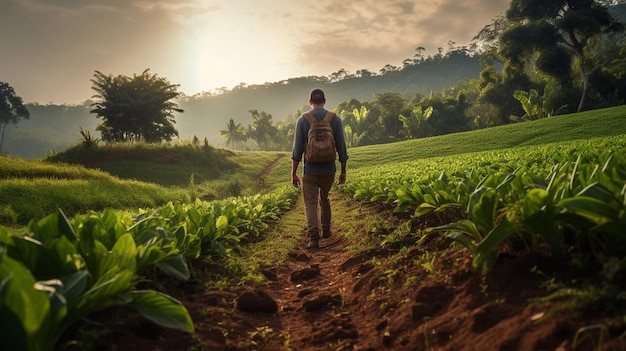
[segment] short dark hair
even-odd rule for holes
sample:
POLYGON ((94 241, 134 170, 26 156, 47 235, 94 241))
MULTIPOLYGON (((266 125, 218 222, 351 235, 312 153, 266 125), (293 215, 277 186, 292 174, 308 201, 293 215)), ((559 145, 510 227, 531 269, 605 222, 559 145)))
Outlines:
POLYGON ((313 89, 310 94, 310 99, 313 103, 318 104, 323 103, 325 100, 325 95, 323 91, 321 89, 317 88, 315 89, 313 89))

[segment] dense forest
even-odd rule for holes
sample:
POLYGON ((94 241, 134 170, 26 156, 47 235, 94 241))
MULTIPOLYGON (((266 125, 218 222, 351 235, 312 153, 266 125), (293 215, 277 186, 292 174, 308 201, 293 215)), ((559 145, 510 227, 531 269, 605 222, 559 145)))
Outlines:
MULTIPOLYGON (((398 66, 388 64, 377 72, 362 70, 352 73, 342 69, 327 76, 298 77, 259 85, 241 84, 233 88, 179 98, 177 104, 184 112, 175 114, 175 124, 180 140, 206 140, 213 145, 241 149, 266 150, 289 150, 294 121, 308 105, 308 93, 312 87, 324 88, 328 100, 327 107, 343 116, 349 145, 356 146, 389 142, 445 134, 546 117, 572 112, 623 104, 626 99, 626 44, 622 21, 626 18, 626 4, 611 6, 608 18, 601 11, 582 21, 597 25, 571 29, 578 41, 572 42, 563 39, 574 21, 549 21, 546 13, 535 13, 513 6, 520 1, 514 1, 506 16, 496 18, 476 35, 474 43, 461 47, 451 40, 446 49, 440 47, 435 55, 424 57, 425 48, 418 47, 414 57, 407 58, 398 66), (560 23, 561 28, 551 28, 545 23, 560 23)), ((7 128, 2 152, 8 155, 34 159, 81 142, 81 128, 97 137, 96 128, 100 121, 90 112, 93 101, 86 101, 81 105, 27 105, 31 117, 7 128)))

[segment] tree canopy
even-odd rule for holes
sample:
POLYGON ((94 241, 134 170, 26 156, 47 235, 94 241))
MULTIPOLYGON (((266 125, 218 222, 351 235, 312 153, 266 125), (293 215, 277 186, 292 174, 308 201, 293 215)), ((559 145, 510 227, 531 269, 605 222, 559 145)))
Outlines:
POLYGON ((4 137, 6 126, 10 124, 16 125, 20 119, 29 119, 30 113, 24 105, 21 97, 17 96, 13 88, 8 83, 0 82, 0 148, 1 150, 4 142, 4 137))
POLYGON ((575 57, 579 77, 582 87, 582 91, 577 111, 583 109, 589 86, 589 76, 594 68, 586 50, 592 39, 602 35, 623 31, 624 27, 622 23, 611 15, 601 1, 589 0, 512 0, 505 17, 513 24, 503 32, 500 41, 502 54, 509 64, 521 70, 522 66, 532 59, 536 61, 535 65, 538 70, 561 81, 568 79, 571 73, 571 66, 575 57))
POLYGON ((122 75, 114 76, 97 71, 91 80, 93 84, 92 89, 98 93, 92 97, 100 100, 92 104, 93 109, 89 112, 97 114, 97 118, 103 118, 103 123, 96 128, 102 135, 102 140, 110 142, 139 141, 153 142, 170 141, 173 136, 178 136, 178 132, 174 127, 175 120, 173 112, 183 112, 172 99, 179 97, 178 86, 169 83, 167 79, 159 77, 155 74, 150 74, 147 68, 142 74, 131 77, 122 75))
POLYGON ((236 123, 231 117, 225 130, 220 130, 220 135, 226 139, 226 146, 229 146, 233 148, 240 147, 244 145, 248 138, 246 130, 241 123, 236 123))

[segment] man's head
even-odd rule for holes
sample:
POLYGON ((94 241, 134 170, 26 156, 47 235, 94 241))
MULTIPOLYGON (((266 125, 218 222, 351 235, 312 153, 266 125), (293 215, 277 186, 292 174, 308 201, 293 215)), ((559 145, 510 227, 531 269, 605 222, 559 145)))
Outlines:
POLYGON ((313 104, 324 104, 326 100, 324 92, 321 89, 317 88, 311 91, 310 96, 310 102, 313 104))

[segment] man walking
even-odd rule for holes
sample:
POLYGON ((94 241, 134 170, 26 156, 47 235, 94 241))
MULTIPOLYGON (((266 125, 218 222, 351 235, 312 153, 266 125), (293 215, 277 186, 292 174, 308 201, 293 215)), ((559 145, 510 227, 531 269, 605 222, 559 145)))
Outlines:
POLYGON ((318 248, 320 238, 327 238, 331 236, 331 208, 328 196, 337 171, 335 159, 338 153, 341 170, 336 184, 343 184, 346 179, 346 164, 348 157, 342 121, 340 117, 324 108, 326 101, 324 92, 320 89, 313 89, 310 93, 310 98, 309 102, 312 108, 298 119, 296 126, 292 154, 292 184, 299 188, 301 181, 297 174, 298 167, 304 156, 302 187, 305 206, 305 213, 307 225, 307 235, 309 239, 307 248, 312 249, 318 248), (324 151, 327 145, 333 145, 334 149, 330 152, 331 158, 322 155, 330 153, 324 151), (326 123, 330 121, 330 129, 326 123))

